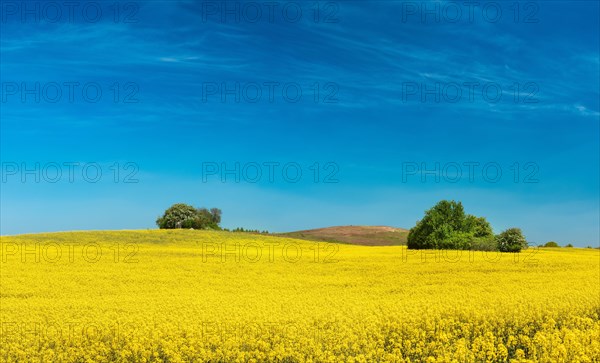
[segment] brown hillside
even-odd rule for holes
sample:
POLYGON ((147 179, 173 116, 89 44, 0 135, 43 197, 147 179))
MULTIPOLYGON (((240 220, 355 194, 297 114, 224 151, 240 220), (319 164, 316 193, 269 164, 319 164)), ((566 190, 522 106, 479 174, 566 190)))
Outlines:
POLYGON ((371 246, 405 245, 407 240, 408 230, 400 228, 385 226, 337 226, 331 227, 283 233, 278 235, 289 237, 314 241, 332 242, 371 246))

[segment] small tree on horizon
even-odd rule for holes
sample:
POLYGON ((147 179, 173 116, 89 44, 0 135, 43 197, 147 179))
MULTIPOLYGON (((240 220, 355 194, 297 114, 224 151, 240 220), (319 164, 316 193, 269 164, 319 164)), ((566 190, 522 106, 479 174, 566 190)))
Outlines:
POLYGON ((525 249, 528 247, 527 242, 520 228, 509 228, 496 236, 497 245, 500 252, 519 252, 523 249, 525 249))
POLYGON ((167 209, 161 217, 157 218, 156 223, 160 229, 167 229, 186 228, 189 223, 196 217, 196 209, 189 205, 182 203, 176 203, 167 209))
POLYGON ((482 241, 493 236, 492 228, 485 218, 466 214, 461 202, 442 200, 433 207, 425 212, 424 218, 417 223, 409 232, 407 240, 407 247, 410 249, 471 249, 475 244, 479 244, 482 241))
POLYGON ((205 208, 199 208, 197 209, 187 204, 181 203, 176 203, 167 209, 161 217, 157 218, 156 223, 160 229, 175 229, 179 228, 208 229, 220 229, 219 224, 221 220, 221 210, 217 208, 212 208, 210 211, 205 208))

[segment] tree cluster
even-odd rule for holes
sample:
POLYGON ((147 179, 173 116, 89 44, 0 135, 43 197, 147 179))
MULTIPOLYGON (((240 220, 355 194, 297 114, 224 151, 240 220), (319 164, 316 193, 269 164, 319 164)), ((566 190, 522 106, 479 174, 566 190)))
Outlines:
POLYGON ((407 243, 409 249, 446 249, 499 251, 504 252, 518 252, 522 249, 527 247, 527 242, 518 228, 511 228, 495 236, 489 223, 484 217, 479 217, 465 213, 462 203, 443 200, 430 209, 426 211, 423 219, 417 222, 416 226, 410 230, 407 243))
POLYGON ((197 209, 192 206, 183 203, 179 203, 173 205, 167 209, 161 217, 157 218, 156 223, 160 229, 172 229, 183 228, 187 229, 191 228, 196 229, 213 229, 218 230, 220 229, 219 225, 221 221, 221 217, 222 213, 220 209, 216 208, 207 209, 205 208, 199 208, 197 209))

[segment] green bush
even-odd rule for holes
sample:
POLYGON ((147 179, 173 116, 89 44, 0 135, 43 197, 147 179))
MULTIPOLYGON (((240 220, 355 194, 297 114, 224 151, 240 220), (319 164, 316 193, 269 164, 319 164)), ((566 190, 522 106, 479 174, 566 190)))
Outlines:
POLYGON ((570 243, 565 246, 565 247, 569 248, 573 248, 574 246, 570 243))
POLYGON ((543 247, 560 247, 557 242, 551 241, 550 241, 546 243, 543 247))
POLYGON ((439 243, 437 248, 442 249, 452 249, 467 250, 471 249, 472 245, 472 240, 475 238, 472 233, 456 231, 451 233, 450 233, 448 237, 439 243))
POLYGON ((528 247, 527 242, 525 238, 522 234, 522 231, 518 228, 509 228, 496 236, 496 240, 497 246, 499 251, 504 252, 519 252, 523 249, 525 249, 528 247))
POLYGON ((496 238, 493 236, 488 236, 484 237, 476 237, 472 239, 471 244, 471 250, 486 251, 497 251, 498 249, 496 238))

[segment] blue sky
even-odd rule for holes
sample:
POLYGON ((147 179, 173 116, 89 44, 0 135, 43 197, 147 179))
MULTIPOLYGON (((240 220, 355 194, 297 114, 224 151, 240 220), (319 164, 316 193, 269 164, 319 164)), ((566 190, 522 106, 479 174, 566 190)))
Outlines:
POLYGON ((599 166, 599 6, 597 1, 484 2, 470 8, 463 2, 403 2, 397 1, 279 2, 271 9, 266 2, 190 2, 162 1, 107 3, 82 1, 73 8, 45 3, 2 2, 0 42, 1 113, 1 234, 82 229, 155 229, 154 219, 173 202, 223 209, 223 225, 283 231, 349 224, 389 225, 409 228, 439 199, 461 200, 469 213, 486 216, 496 232, 512 226, 521 227, 530 242, 555 241, 583 246, 598 244, 600 223, 599 166), (234 172, 221 181, 222 168, 234 169, 239 164, 240 181, 236 182, 234 172), (274 165, 272 181, 268 177, 269 165, 274 165), (258 164, 263 175, 255 179, 258 164), (298 169, 303 175, 294 183, 298 169))

